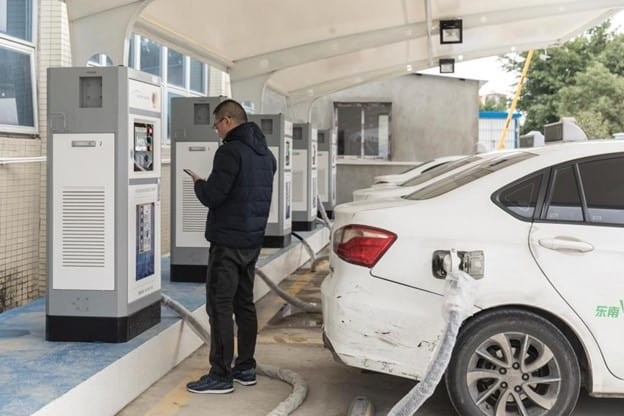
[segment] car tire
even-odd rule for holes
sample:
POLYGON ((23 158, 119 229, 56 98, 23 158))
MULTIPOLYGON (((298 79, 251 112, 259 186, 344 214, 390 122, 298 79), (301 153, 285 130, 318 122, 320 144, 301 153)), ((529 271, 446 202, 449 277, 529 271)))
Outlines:
POLYGON ((580 370, 576 355, 568 340, 555 325, 536 314, 521 310, 498 310, 484 313, 466 323, 461 330, 446 373, 446 384, 450 399, 458 414, 464 416, 568 416, 575 408, 580 388, 580 370))

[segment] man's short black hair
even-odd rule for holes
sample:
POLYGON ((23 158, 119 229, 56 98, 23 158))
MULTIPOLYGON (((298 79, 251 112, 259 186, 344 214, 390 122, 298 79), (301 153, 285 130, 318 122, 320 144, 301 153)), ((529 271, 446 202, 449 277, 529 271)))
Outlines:
POLYGON ((222 117, 229 117, 233 119, 236 123, 240 124, 248 121, 246 112, 242 106, 236 101, 231 99, 227 99, 219 104, 215 109, 213 113, 215 115, 215 119, 222 117))

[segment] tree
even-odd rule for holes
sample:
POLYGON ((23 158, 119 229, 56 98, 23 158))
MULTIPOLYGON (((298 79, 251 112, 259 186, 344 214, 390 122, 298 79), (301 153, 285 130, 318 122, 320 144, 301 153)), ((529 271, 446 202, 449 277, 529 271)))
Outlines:
POLYGON ((589 66, 586 70, 576 75, 573 85, 562 88, 558 94, 558 113, 562 116, 572 116, 576 118, 577 122, 590 138, 604 138, 612 136, 614 132, 624 132, 624 77, 612 73, 602 62, 596 61, 589 66))
MULTIPOLYGON (((518 105, 518 109, 526 114, 526 120, 522 128, 523 133, 533 130, 542 131, 544 124, 555 122, 562 116, 571 114, 561 114, 561 110, 571 111, 569 100, 563 107, 561 94, 566 88, 574 86, 579 79, 577 75, 584 72, 596 62, 600 62, 609 72, 618 76, 624 76, 624 63, 621 59, 624 54, 624 36, 611 34, 609 20, 584 34, 563 44, 561 47, 537 51, 532 61, 518 105)), ((610 116, 600 113, 600 118, 593 120, 591 114, 596 115, 595 111, 605 108, 599 105, 592 106, 593 110, 588 110, 581 104, 572 115, 586 119, 586 125, 592 123, 592 128, 595 133, 611 130, 611 127, 598 128, 598 125, 613 123, 610 116)), ((520 71, 527 53, 520 54, 523 59, 503 58, 503 65, 509 71, 520 71)), ((582 101, 588 106, 590 101, 600 99, 596 94, 589 94, 582 101)), ((586 85, 584 91, 589 92, 592 88, 586 85)), ((567 89, 570 99, 574 94, 567 89)))
POLYGON ((492 98, 487 98, 484 103, 480 104, 480 111, 502 111, 506 112, 508 104, 507 101, 509 100, 499 100, 492 98))

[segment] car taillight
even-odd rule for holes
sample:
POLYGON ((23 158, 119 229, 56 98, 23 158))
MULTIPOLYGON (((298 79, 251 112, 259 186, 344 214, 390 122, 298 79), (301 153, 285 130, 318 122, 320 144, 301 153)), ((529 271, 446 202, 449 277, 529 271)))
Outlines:
POLYGON ((361 225, 350 225, 340 228, 334 232, 333 241, 333 250, 341 259, 350 263, 367 267, 372 268, 389 248, 397 238, 396 234, 385 230, 373 227, 361 225))

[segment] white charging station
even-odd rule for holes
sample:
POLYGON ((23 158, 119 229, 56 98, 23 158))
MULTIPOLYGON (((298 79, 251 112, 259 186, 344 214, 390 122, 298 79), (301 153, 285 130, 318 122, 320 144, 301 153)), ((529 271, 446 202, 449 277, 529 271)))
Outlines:
POLYGON ((294 231, 311 231, 314 227, 314 222, 317 215, 317 200, 318 156, 317 129, 313 127, 311 123, 297 123, 293 125, 293 222, 292 227, 294 231))
POLYGON ((209 244, 205 238, 205 228, 208 209, 195 196, 193 179, 182 170, 189 169, 195 172, 203 178, 207 178, 212 170, 214 156, 221 142, 213 127, 214 121, 213 110, 228 97, 220 96, 218 97, 177 97, 172 99, 171 108, 171 208, 170 227, 171 233, 170 256, 170 280, 178 282, 205 282, 206 278, 209 248, 209 244))
POLYGON ((318 140, 318 192, 324 208, 329 218, 333 218, 333 210, 336 204, 336 182, 337 166, 336 162, 337 148, 337 138, 336 131, 332 129, 326 129, 324 130, 319 130, 317 134, 318 140))
POLYGON ((292 228, 292 142, 293 126, 291 122, 287 120, 283 114, 254 114, 249 116, 249 121, 255 122, 261 129, 267 141, 268 146, 277 161, 278 169, 274 176, 271 206, 263 244, 263 247, 276 248, 282 248, 290 245, 292 228))
POLYGON ((46 311, 46 339, 53 341, 87 341, 124 342, 160 322, 161 273, 160 266, 160 199, 161 87, 159 78, 124 67, 75 67, 71 68, 49 68, 48 73, 48 192, 47 196, 48 236, 48 281, 46 311))

